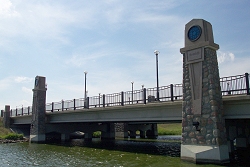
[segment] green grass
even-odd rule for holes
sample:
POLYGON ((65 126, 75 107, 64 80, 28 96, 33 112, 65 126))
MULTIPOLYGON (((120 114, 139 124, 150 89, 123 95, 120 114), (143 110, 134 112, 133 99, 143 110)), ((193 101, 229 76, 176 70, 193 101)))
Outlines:
POLYGON ((165 124, 158 124, 158 135, 181 135, 182 131, 182 124, 180 123, 167 123, 165 124))
POLYGON ((14 140, 23 139, 23 135, 21 134, 12 133, 10 130, 3 127, 3 120, 4 119, 0 118, 0 139, 5 139, 14 140))

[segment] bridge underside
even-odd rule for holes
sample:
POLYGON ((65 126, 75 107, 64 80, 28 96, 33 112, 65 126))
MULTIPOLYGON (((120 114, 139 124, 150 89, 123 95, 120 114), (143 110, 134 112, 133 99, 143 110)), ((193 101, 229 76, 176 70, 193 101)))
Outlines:
POLYGON ((235 159, 235 156, 236 154, 239 159, 239 161, 245 160, 249 160, 250 158, 250 153, 249 155, 250 149, 250 120, 249 118, 247 119, 226 119, 227 137, 229 153, 230 159, 235 159))

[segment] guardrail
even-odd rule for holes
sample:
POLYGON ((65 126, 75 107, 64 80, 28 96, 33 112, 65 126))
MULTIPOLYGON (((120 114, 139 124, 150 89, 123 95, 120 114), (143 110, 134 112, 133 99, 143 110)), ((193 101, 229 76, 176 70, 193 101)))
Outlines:
MULTIPOLYGON (((87 109, 92 108, 105 107, 118 106, 122 106, 136 104, 146 104, 150 102, 156 101, 157 89, 156 87, 152 88, 146 88, 138 90, 122 92, 110 94, 99 94, 98 96, 88 97, 86 99, 82 98, 57 102, 47 103, 46 106, 46 112, 52 112, 70 110, 74 110, 86 108, 87 109)), ((232 76, 220 78, 220 84, 221 88, 222 96, 230 95, 234 95, 245 94, 250 95, 249 82, 249 75, 250 74, 246 73, 242 75, 232 76)), ((171 84, 167 86, 163 86, 159 87, 159 100, 162 102, 169 101, 182 100, 182 84, 171 84)), ((29 115, 32 114, 32 106, 26 107, 11 109, 11 116, 29 115)))

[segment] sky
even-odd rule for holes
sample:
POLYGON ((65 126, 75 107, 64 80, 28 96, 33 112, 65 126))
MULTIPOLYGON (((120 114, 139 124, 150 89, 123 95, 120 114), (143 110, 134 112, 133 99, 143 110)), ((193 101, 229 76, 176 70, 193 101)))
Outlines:
POLYGON ((179 49, 184 47, 184 33, 185 25, 194 18, 203 19, 211 23, 213 27, 214 40, 220 47, 217 53, 219 63, 220 77, 243 74, 250 71, 250 17, 250 0, 213 0, 209 1, 191 0, 183 0, 179 1, 173 0, 128 0, 124 1, 112 0, 93 1, 81 0, 68 1, 64 0, 38 0, 34 1, 26 0, 0 0, 0 109, 4 109, 4 105, 9 105, 13 108, 32 105, 34 83, 36 75, 46 77, 47 89, 47 103, 84 97, 84 71, 87 71, 87 86, 88 96, 95 96, 99 94, 108 94, 131 90, 131 81, 133 81, 135 90, 141 89, 142 83, 146 89, 156 87, 156 58, 153 50, 159 50, 159 86, 182 83, 182 55, 179 49))

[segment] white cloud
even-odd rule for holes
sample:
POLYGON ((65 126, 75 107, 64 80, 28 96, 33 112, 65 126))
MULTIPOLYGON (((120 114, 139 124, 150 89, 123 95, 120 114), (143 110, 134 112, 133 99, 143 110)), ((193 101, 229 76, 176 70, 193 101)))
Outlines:
POLYGON ((19 77, 15 77, 14 80, 14 81, 18 83, 23 83, 30 82, 34 79, 32 78, 25 77, 21 76, 17 76, 19 77))
POLYGON ((227 61, 234 61, 235 57, 235 55, 233 53, 229 52, 224 52, 218 51, 218 63, 220 64, 227 61))
POLYGON ((15 12, 15 7, 13 5, 10 0, 0 0, 0 5, 1 3, 0 8, 0 15, 2 18, 15 16, 19 16, 19 14, 16 10, 15 12))

